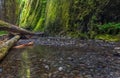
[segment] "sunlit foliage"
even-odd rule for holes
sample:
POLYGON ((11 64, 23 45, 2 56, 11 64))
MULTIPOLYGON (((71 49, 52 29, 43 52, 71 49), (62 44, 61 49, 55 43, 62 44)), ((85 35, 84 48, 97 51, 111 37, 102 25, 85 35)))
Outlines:
MULTIPOLYGON (((118 0, 18 0, 15 2, 15 0, 12 0, 17 4, 18 4, 17 7, 18 9, 16 10, 17 20, 17 24, 22 27, 36 32, 39 31, 43 31, 48 34, 51 35, 59 35, 76 37, 93 38, 95 38, 96 35, 101 34, 109 34, 114 35, 119 34, 119 25, 118 25, 120 21, 119 7, 120 1, 118 0), (113 26, 114 24, 114 28, 113 26), (111 27, 112 25, 112 29, 111 27)), ((8 3, 5 4, 8 6, 12 5, 10 4, 9 4, 11 0, 9 0, 8 3)), ((9 13, 8 16, 10 15, 9 13)))

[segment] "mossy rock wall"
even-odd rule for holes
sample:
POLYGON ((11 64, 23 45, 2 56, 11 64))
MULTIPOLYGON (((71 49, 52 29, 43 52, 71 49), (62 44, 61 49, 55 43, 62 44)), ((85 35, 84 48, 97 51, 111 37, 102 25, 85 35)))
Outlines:
POLYGON ((36 32, 41 31, 43 31, 48 34, 53 35, 67 35, 75 37, 81 37, 93 38, 96 34, 100 34, 99 33, 95 31, 98 31, 98 24, 104 24, 110 22, 108 21, 113 22, 111 19, 107 20, 109 17, 110 16, 115 17, 115 20, 120 21, 116 19, 120 18, 119 17, 119 12, 117 9, 120 2, 119 0, 80 0, 2 0, 0 1, 5 2, 6 7, 4 11, 5 12, 5 18, 12 22, 17 24, 22 27, 36 32), (113 5, 115 9, 111 11, 109 9, 112 8, 113 5), (109 11, 111 12, 107 13, 108 9, 109 11), (108 17, 107 15, 108 13, 108 17), (14 15, 16 16, 13 16, 14 15))
POLYGON ((0 20, 3 20, 13 24, 16 24, 18 17, 17 18, 18 15, 19 5, 17 1, 18 0, 0 0, 0 20))
POLYGON ((32 29, 35 31, 44 31, 50 34, 54 34, 52 35, 59 34, 68 34, 72 32, 79 33, 88 33, 90 30, 92 21, 90 20, 94 20, 96 15, 98 14, 103 7, 108 1, 109 0, 103 0, 99 1, 89 0, 86 1, 82 0, 21 0, 19 4, 20 4, 20 12, 19 25, 22 27, 32 29))

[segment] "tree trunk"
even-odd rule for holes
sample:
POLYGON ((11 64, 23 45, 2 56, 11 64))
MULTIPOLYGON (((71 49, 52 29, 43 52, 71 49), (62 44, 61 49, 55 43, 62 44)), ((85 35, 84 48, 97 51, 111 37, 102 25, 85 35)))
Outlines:
POLYGON ((0 60, 2 60, 8 52, 8 50, 21 38, 19 37, 21 36, 17 35, 11 39, 0 45, 0 60))
POLYGON ((11 39, 5 42, 0 45, 0 60, 2 60, 6 54, 7 54, 9 49, 19 40, 21 36, 26 35, 32 35, 41 36, 44 34, 42 32, 38 33, 34 33, 19 27, 11 24, 3 21, 1 19, 0 22, 0 30, 4 31, 8 31, 9 32, 19 34, 15 36, 11 39))
POLYGON ((0 22, 0 30, 5 31, 7 31, 20 34, 23 35, 43 35, 43 33, 41 32, 37 34, 24 29, 17 26, 11 24, 3 21, 1 19, 0 22))

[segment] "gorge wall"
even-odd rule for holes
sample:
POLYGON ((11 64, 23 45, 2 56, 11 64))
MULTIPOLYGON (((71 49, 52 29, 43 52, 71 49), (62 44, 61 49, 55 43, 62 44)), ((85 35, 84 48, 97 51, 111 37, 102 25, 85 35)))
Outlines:
POLYGON ((102 24, 115 21, 119 22, 119 10, 117 10, 119 7, 120 1, 118 0, 96 0, 0 0, 0 19, 13 23, 15 23, 24 28, 34 31, 43 31, 51 35, 62 35, 79 36, 77 37, 82 36, 92 38, 95 34, 98 29, 96 25, 97 24, 102 24), (111 8, 115 9, 111 11, 110 10, 111 8), (113 19, 114 16, 116 16, 117 17, 113 19), (111 19, 110 17, 111 15, 111 19))

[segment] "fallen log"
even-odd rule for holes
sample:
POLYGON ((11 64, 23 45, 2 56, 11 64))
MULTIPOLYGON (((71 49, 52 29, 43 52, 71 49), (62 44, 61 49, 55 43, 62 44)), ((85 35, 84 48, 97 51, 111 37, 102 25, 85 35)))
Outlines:
POLYGON ((1 60, 5 57, 9 50, 20 38, 20 37, 21 36, 17 35, 16 36, 9 40, 0 45, 0 60, 1 60))
POLYGON ((43 32, 35 33, 32 32, 25 29, 19 27, 15 25, 13 25, 4 21, 0 20, 0 30, 5 31, 12 32, 13 33, 17 33, 21 35, 39 35, 37 36, 42 35, 43 35, 43 32))
MULTIPOLYGON (((44 33, 43 32, 39 32, 39 33, 33 33, 34 32, 28 31, 28 30, 19 27, 15 25, 12 25, 13 24, 8 23, 1 20, 0 20, 0 30, 2 30, 2 31, 8 31, 9 33, 12 33, 13 35, 16 35, 16 36, 15 36, 11 39, 5 42, 4 42, 0 45, 0 60, 2 60, 8 52, 9 49, 20 39, 20 37, 24 36, 24 35, 35 35, 35 36, 42 36, 44 33), (16 34, 17 34, 17 35, 16 34)), ((25 44, 25 45, 17 46, 16 48, 22 47, 21 46, 29 46, 29 45, 33 45, 33 43, 25 44)))
POLYGON ((25 48, 27 46, 33 46, 34 42, 33 41, 28 43, 27 43, 15 46, 12 48, 20 49, 21 48, 25 48))

